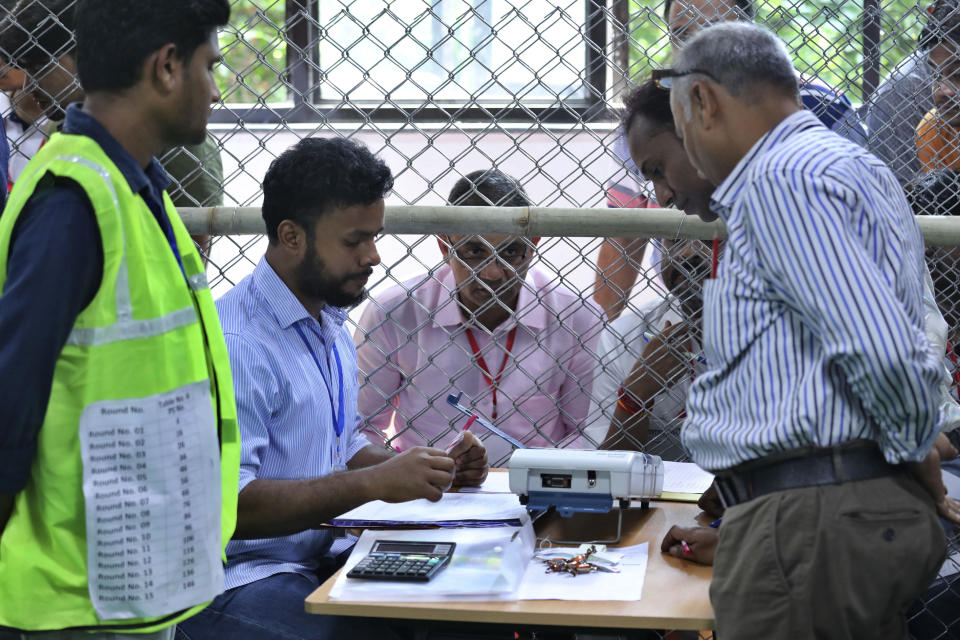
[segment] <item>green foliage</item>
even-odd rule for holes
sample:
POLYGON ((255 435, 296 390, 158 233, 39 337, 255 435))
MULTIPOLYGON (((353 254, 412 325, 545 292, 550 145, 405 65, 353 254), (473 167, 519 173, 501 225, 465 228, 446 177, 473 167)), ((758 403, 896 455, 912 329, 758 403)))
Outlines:
MULTIPOLYGON (((805 76, 818 78, 829 85, 844 92, 856 103, 862 102, 863 50, 861 32, 862 0, 825 1, 821 0, 756 0, 758 21, 775 31, 785 42, 794 55, 795 66, 805 76)), ((631 36, 630 76, 637 79, 648 77, 651 69, 669 64, 670 47, 666 37, 666 25, 662 19, 662 1, 645 2, 631 1, 631 36)), ((922 5, 914 0, 881 0, 881 80, 904 58, 913 51, 923 20, 922 5)))
POLYGON ((217 67, 216 73, 223 95, 224 103, 239 103, 264 102, 271 103, 288 101, 287 89, 282 80, 286 64, 286 44, 284 39, 285 9, 285 0, 233 0, 230 24, 221 34, 220 44, 224 54, 224 63, 217 67))

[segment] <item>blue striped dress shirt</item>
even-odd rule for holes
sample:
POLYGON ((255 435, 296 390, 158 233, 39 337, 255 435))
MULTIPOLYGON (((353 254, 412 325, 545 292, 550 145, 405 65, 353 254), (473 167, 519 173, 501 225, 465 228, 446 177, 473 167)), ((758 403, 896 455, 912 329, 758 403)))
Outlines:
POLYGON ((707 469, 721 470, 776 452, 807 446, 827 446, 861 438, 877 441, 889 463, 921 459, 929 449, 939 426, 938 362, 930 352, 923 328, 922 278, 924 273, 923 241, 906 200, 892 172, 872 154, 826 129, 810 112, 802 111, 792 114, 759 140, 713 194, 712 207, 725 222, 729 233, 717 278, 706 283, 704 294, 703 341, 709 370, 695 380, 689 393, 683 439, 696 463, 707 469))
MULTIPOLYGON (((327 306, 322 313, 322 323, 312 317, 263 257, 252 273, 216 302, 231 361, 241 438, 240 492, 255 479, 306 479, 329 474, 370 443, 358 431, 362 422, 357 411, 358 367, 353 340, 343 324, 347 313, 327 306), (339 384, 344 388, 345 427, 341 439, 342 461, 338 461, 331 397, 339 404, 339 384), (342 382, 332 352, 335 344, 343 366, 342 382), (297 331, 298 327, 317 358, 316 362, 297 331)), ((231 541, 227 546, 226 589, 233 588, 280 573, 299 573, 315 581, 319 560, 332 544, 332 534, 325 530, 311 530, 276 538, 231 541)))

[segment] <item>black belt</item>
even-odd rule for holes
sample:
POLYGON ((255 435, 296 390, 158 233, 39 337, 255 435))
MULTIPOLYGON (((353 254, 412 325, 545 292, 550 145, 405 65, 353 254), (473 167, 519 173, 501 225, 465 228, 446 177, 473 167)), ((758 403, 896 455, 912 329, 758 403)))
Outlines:
POLYGON ((749 463, 716 474, 716 484, 720 498, 726 508, 771 493, 791 489, 865 480, 894 475, 901 472, 902 466, 888 464, 876 444, 858 441, 827 448, 815 448, 793 451, 786 454, 749 463))

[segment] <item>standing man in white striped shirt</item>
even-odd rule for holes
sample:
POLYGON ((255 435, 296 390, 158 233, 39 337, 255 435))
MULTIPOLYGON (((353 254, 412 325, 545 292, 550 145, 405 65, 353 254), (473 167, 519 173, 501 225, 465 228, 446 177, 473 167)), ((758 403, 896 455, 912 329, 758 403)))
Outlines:
POLYGON ((710 593, 723 639, 760 638, 906 638, 905 607, 934 577, 945 553, 945 539, 936 516, 935 502, 946 505, 942 486, 922 470, 939 428, 938 364, 924 336, 922 295, 923 243, 905 198, 892 172, 868 152, 831 132, 799 106, 794 69, 784 45, 766 29, 743 23, 726 23, 699 32, 678 56, 675 69, 659 73, 661 85, 671 86, 671 108, 693 166, 717 187, 709 207, 725 221, 729 235, 719 273, 704 288, 704 346, 709 369, 691 385, 682 440, 698 464, 715 472, 726 507, 710 593))
POLYGON ((391 503, 423 498, 436 501, 451 484, 480 484, 487 474, 486 452, 477 439, 467 431, 450 451, 415 446, 400 454, 371 444, 359 431, 357 357, 351 335, 343 325, 349 307, 363 299, 368 277, 380 260, 374 241, 383 230, 384 198, 394 185, 390 169, 364 146, 343 138, 306 138, 274 159, 264 179, 262 210, 270 246, 252 274, 217 301, 233 372, 241 441, 237 531, 227 548, 226 589, 210 606, 178 629, 178 638, 192 640, 248 638, 284 640, 342 638, 387 640, 394 637, 384 621, 309 615, 304 610, 304 599, 336 568, 330 554, 333 532, 321 526, 352 508, 377 498, 391 503))

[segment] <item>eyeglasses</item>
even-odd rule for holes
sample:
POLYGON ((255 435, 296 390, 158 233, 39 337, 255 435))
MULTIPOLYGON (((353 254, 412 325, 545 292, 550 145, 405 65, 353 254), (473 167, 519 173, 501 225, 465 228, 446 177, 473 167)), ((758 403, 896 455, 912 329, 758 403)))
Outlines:
POLYGON ((680 71, 668 68, 653 70, 651 75, 653 83, 660 89, 669 91, 672 87, 673 83, 673 79, 694 74, 701 74, 706 76, 715 82, 720 82, 713 74, 708 71, 700 69, 692 69, 680 71))
MULTIPOLYGON (((490 249, 483 243, 475 241, 470 241, 454 250, 458 259, 473 270, 484 267, 493 260, 490 249)), ((512 268, 518 268, 529 256, 529 246, 521 240, 499 248, 496 252, 496 259, 512 268)))

